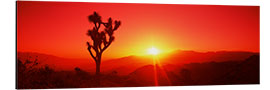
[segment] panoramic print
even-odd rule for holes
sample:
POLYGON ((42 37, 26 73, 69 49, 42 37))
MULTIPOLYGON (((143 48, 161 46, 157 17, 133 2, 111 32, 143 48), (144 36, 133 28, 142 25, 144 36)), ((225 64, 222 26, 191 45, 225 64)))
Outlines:
POLYGON ((184 86, 213 85, 260 84, 260 66, 259 19, 259 6, 208 5, 176 4, 147 4, 125 3, 64 2, 24 1, 17 1, 17 27, 16 36, 17 43, 16 64, 16 88, 21 89, 71 88, 123 87, 165 86, 184 86))

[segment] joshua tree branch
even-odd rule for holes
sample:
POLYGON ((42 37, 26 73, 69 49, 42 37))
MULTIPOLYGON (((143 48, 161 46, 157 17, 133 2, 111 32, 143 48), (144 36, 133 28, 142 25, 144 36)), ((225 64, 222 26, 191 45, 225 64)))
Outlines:
POLYGON ((99 29, 101 24, 99 22, 98 25, 98 29, 99 29))
POLYGON ((90 53, 90 54, 95 61, 96 61, 96 59, 91 50, 91 48, 88 48, 88 50, 90 53))
POLYGON ((98 47, 97 45, 94 49, 96 53, 96 56, 97 58, 97 54, 101 53, 100 52, 98 48, 98 47))
POLYGON ((105 45, 101 51, 101 53, 107 49, 109 47, 112 42, 113 41, 109 41, 107 45, 105 45))
POLYGON ((98 30, 96 23, 94 23, 96 30, 98 30))
POLYGON ((98 47, 98 51, 101 52, 102 48, 101 50, 101 45, 103 44, 99 44, 98 47))
POLYGON ((87 42, 88 48, 88 50, 93 59, 96 61, 96 59, 91 50, 91 44, 90 46, 89 42, 87 42))

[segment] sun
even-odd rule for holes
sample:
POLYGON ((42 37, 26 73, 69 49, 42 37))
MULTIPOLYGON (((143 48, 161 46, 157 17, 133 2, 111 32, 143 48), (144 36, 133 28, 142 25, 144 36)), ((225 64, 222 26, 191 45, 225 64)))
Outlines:
POLYGON ((159 54, 159 50, 157 48, 153 47, 152 47, 148 49, 148 54, 155 55, 159 54))

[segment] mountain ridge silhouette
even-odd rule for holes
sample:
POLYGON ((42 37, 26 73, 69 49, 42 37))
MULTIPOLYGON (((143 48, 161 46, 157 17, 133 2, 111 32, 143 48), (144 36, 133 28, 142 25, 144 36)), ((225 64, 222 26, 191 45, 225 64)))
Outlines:
MULTIPOLYGON (((189 51, 183 50, 176 50, 176 51, 169 53, 164 54, 164 57, 160 57, 160 60, 159 60, 162 65, 175 64, 183 64, 195 62, 200 62, 198 63, 206 62, 217 61, 216 62, 240 60, 243 60, 252 55, 258 55, 259 53, 248 52, 240 51, 227 51, 207 52, 199 52, 193 51, 187 50, 189 51), (195 60, 190 60, 193 59, 195 60), (222 60, 217 60, 220 59, 222 60)), ((46 64, 53 66, 53 68, 60 70, 72 70, 76 67, 80 67, 82 69, 86 71, 92 72, 95 68, 94 62, 91 61, 87 59, 74 59, 64 58, 52 55, 39 53, 25 52, 17 52, 17 59, 27 59, 27 57, 31 56, 33 60, 37 55, 40 62, 46 64)), ((122 57, 103 61, 101 67, 101 72, 108 72, 117 71, 119 75, 126 75, 130 73, 134 70, 142 66, 146 65, 153 64, 153 61, 151 55, 145 56, 136 56, 132 55, 130 56, 122 57)))

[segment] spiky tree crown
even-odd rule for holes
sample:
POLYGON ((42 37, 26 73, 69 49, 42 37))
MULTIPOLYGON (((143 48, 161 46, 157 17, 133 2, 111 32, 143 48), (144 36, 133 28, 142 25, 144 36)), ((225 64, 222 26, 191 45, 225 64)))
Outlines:
POLYGON ((88 30, 87 35, 91 37, 92 41, 91 45, 90 42, 87 42, 88 48, 88 50, 93 58, 96 60, 98 54, 102 54, 104 50, 106 50, 109 46, 114 40, 115 38, 113 34, 114 34, 114 30, 115 32, 119 27, 121 24, 121 22, 116 20, 115 19, 114 24, 112 18, 110 18, 106 21, 108 22, 103 22, 101 17, 98 13, 94 12, 92 15, 88 16, 88 18, 89 22, 94 24, 94 26, 93 28, 88 30), (91 50, 92 48, 95 51, 96 55, 93 54, 91 50), (104 26, 104 30, 100 30, 101 25, 102 26, 104 26))

